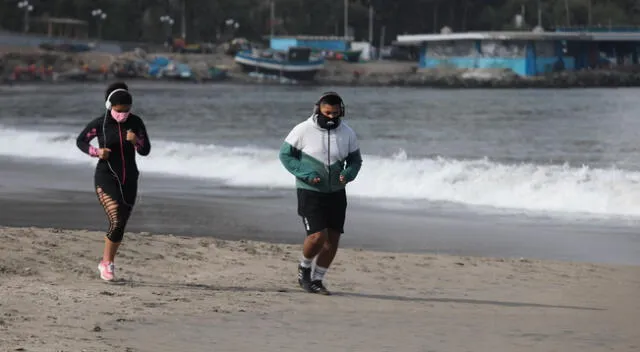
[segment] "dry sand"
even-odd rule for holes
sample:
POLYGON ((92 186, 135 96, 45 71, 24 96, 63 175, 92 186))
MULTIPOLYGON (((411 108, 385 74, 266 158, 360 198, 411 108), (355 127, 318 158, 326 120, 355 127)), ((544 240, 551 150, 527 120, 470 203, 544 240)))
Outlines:
POLYGON ((327 277, 328 287, 336 293, 328 297, 302 293, 295 281, 295 270, 300 248, 296 246, 240 241, 222 241, 211 238, 190 238, 167 235, 127 234, 117 261, 118 283, 108 284, 98 280, 96 268, 102 246, 102 235, 98 232, 24 228, 0 228, 0 351, 7 351, 450 351, 632 351, 640 349, 640 267, 611 266, 576 263, 385 253, 342 249, 327 277))

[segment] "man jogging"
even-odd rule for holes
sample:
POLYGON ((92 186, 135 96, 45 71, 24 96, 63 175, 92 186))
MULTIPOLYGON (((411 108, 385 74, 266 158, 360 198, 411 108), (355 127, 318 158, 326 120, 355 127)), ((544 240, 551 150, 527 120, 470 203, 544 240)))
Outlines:
POLYGON ((313 115, 306 120, 295 126, 286 138, 280 150, 279 158, 286 169, 296 177, 298 213, 301 217, 306 230, 307 236, 304 242, 302 257, 298 269, 298 282, 306 292, 331 295, 323 284, 323 279, 337 252, 340 237, 344 230, 345 217, 347 205, 345 186, 356 178, 361 167, 362 161, 356 134, 342 119, 345 114, 345 107, 342 99, 336 92, 327 92, 316 102, 313 115), (315 258, 315 266, 312 272, 312 263, 315 258))

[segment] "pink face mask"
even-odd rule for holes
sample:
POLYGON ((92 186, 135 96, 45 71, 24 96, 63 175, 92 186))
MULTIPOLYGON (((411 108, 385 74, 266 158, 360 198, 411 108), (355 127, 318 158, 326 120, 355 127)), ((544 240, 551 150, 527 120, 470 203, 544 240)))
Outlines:
POLYGON ((112 117, 118 122, 120 123, 126 121, 126 120, 130 114, 130 112, 119 112, 112 110, 110 112, 112 117))

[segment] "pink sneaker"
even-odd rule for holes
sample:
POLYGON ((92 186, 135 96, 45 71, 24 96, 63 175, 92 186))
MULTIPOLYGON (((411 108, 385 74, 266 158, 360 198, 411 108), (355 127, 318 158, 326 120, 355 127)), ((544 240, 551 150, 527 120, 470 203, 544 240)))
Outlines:
POLYGON ((115 266, 113 262, 101 261, 98 267, 100 274, 101 279, 107 281, 113 281, 115 278, 114 273, 115 275, 115 266))

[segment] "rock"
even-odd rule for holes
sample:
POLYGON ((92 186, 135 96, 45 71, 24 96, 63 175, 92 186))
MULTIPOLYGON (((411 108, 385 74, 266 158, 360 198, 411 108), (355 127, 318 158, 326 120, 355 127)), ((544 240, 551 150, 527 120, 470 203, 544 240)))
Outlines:
POLYGON ((446 69, 434 69, 432 70, 420 70, 416 73, 406 72, 383 74, 384 73, 366 74, 355 80, 334 76, 322 76, 318 78, 318 84, 362 86, 401 86, 451 88, 567 88, 590 87, 635 87, 640 86, 640 73, 633 70, 592 70, 588 71, 551 73, 542 76, 528 77, 522 77, 509 70, 471 69, 466 70, 446 69))

